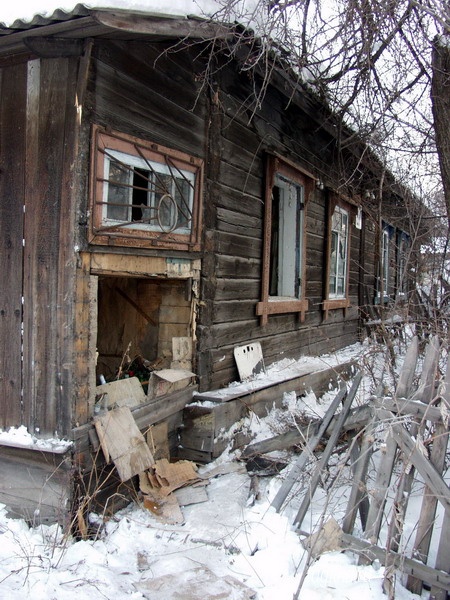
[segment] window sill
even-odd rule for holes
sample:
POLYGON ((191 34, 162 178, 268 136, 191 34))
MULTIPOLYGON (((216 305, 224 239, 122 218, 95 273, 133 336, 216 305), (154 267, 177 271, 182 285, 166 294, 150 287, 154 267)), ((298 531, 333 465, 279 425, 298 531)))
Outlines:
POLYGON ((256 310, 256 314, 261 317, 261 325, 267 324, 269 314, 270 315, 279 314, 296 313, 296 312, 300 313, 300 319, 303 323, 305 319, 305 314, 308 309, 308 300, 290 299, 283 297, 273 297, 266 301, 257 302, 256 310))
POLYGON ((130 227, 125 231, 125 227, 108 228, 107 230, 101 226, 97 228, 94 227, 88 239, 89 243, 96 245, 144 248, 157 248, 178 250, 185 251, 199 251, 201 248, 200 244, 196 239, 196 235, 170 234, 159 233, 151 230, 134 229, 130 227))
POLYGON ((350 305, 350 301, 349 298, 340 298, 338 299, 333 299, 325 300, 323 303, 324 320, 328 319, 328 312, 331 310, 340 309, 344 309, 344 317, 347 309, 350 305))

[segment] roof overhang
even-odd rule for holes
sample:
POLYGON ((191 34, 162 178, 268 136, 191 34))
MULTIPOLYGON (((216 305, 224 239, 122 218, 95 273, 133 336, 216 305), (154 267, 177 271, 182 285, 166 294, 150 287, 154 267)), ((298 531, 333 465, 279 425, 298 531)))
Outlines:
POLYGON ((159 13, 136 12, 122 9, 97 8, 91 9, 79 4, 69 13, 58 10, 49 17, 36 16, 31 22, 16 21, 9 27, 0 26, 0 58, 31 51, 45 54, 51 42, 59 42, 59 46, 74 49, 87 38, 96 38, 101 37, 130 40, 139 39, 161 40, 182 39, 198 40, 231 39, 234 34, 234 27, 195 16, 187 16, 167 15, 159 13))

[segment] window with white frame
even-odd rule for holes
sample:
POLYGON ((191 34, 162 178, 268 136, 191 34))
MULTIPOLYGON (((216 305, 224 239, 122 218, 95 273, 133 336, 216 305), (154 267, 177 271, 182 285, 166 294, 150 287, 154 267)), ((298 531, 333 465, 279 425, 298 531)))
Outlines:
POLYGON ((200 214, 200 196, 202 169, 202 161, 186 154, 122 134, 111 134, 97 128, 94 133, 94 158, 92 171, 93 243, 111 242, 142 246, 146 244, 191 249, 199 244, 200 214))
POLYGON ((347 294, 348 245, 349 225, 349 216, 348 212, 339 206, 336 206, 332 215, 331 222, 331 238, 329 280, 329 299, 345 298, 347 294))

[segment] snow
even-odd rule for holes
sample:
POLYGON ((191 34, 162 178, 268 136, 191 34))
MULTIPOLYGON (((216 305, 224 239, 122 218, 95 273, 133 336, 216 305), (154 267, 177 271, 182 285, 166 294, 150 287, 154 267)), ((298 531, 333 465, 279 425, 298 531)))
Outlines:
MULTIPOLYGON (((176 526, 166 524, 137 501, 112 517, 90 514, 89 520, 92 537, 87 540, 75 540, 57 525, 28 526, 23 520, 9 518, 6 507, 0 504, 0 600, 17 599, 112 600, 175 599, 190 600, 214 598, 217 590, 226 585, 232 585, 228 598, 243 599, 242 589, 254 590, 257 600, 291 600, 302 582, 298 596, 300 600, 352 599, 385 600, 382 590, 384 568, 377 563, 367 566, 358 565, 357 557, 349 552, 329 552, 312 562, 302 545, 302 534, 316 531, 317 524, 332 515, 339 521, 344 513, 349 489, 348 480, 320 488, 299 532, 294 530, 292 523, 302 496, 301 481, 292 492, 287 506, 278 514, 270 505, 282 481, 282 476, 260 477, 259 495, 250 493, 251 478, 242 466, 236 471, 239 450, 233 450, 231 446, 214 462, 199 469, 201 475, 213 474, 214 467, 235 467, 226 474, 211 478, 207 487, 208 501, 182 507, 184 523, 176 526), (207 572, 211 577, 194 596, 180 591, 189 589, 189 575, 194 578, 207 572), (162 591, 164 583, 164 592, 154 594, 155 586, 162 591)), ((284 409, 273 409, 265 418, 249 417, 239 425, 262 439, 287 426, 300 414, 321 416, 334 395, 332 390, 319 400, 312 392, 299 398, 287 393, 283 398, 284 409)), ((338 362, 350 357, 360 362, 369 360, 370 348, 358 344, 336 355, 338 362)), ((397 580, 396 599, 403 600, 418 598, 407 591, 397 580)), ((298 362, 285 360, 270 369, 290 369, 298 362)), ((16 435, 28 439, 26 432, 20 430, 16 435)), ((332 357, 321 357, 328 364, 332 357)))
POLYGON ((39 439, 28 432, 25 426, 21 426, 17 428, 11 427, 6 431, 0 430, 0 445, 32 449, 51 452, 58 454, 61 454, 67 451, 71 447, 72 443, 71 441, 55 438, 39 439))

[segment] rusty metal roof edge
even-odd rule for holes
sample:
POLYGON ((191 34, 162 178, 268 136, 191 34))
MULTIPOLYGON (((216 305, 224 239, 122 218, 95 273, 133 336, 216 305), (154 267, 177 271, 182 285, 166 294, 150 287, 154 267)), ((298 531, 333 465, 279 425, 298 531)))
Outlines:
POLYGON ((198 15, 172 14, 152 11, 138 10, 131 8, 108 7, 104 6, 98 7, 85 5, 79 2, 72 10, 68 11, 61 9, 57 9, 50 15, 46 16, 41 14, 37 14, 29 21, 18 19, 8 26, 0 22, 0 35, 12 35, 18 32, 47 26, 58 23, 76 20, 81 17, 88 17, 93 16, 97 13, 106 13, 118 15, 133 15, 156 19, 166 19, 181 20, 190 19, 200 21, 209 20, 198 15))
POLYGON ((78 4, 69 12, 58 9, 50 16, 35 15, 32 20, 28 22, 17 20, 10 26, 6 27, 0 24, 0 55, 9 56, 22 53, 27 50, 25 43, 26 38, 50 36, 81 39, 80 38, 103 36, 111 32, 125 32, 146 37, 156 33, 160 36, 165 34, 169 37, 181 36, 179 37, 200 37, 207 38, 221 36, 225 36, 225 28, 231 34, 230 30, 223 26, 220 35, 218 27, 211 19, 199 17, 198 15, 178 15, 112 7, 88 7, 83 4, 78 4), (147 27, 146 23, 156 25, 156 30, 152 31, 151 26, 147 27), (136 25, 140 21, 143 27, 136 25), (180 23, 181 27, 176 27, 176 23, 180 23), (175 27, 167 24, 173 23, 175 27))

